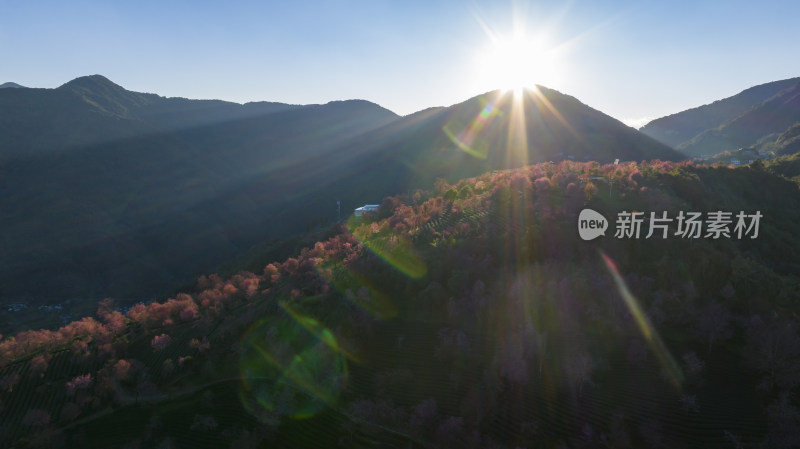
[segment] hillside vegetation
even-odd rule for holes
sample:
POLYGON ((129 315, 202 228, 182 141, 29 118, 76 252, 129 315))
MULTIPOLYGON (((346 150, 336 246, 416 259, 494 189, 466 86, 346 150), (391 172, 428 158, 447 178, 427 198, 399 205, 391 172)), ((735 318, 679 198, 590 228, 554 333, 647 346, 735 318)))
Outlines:
POLYGON ((800 294, 800 238, 793 233, 800 216, 799 186, 770 165, 734 168, 665 162, 608 164, 565 162, 491 172, 451 184, 441 179, 433 192, 417 191, 384 199, 377 215, 335 226, 321 240, 290 258, 224 279, 216 275, 202 276, 195 287, 171 299, 117 310, 112 302, 101 303, 97 314, 53 331, 28 331, 0 340, 0 439, 12 447, 558 447, 767 447, 788 448, 800 445, 800 413, 796 394, 800 379, 800 339, 796 302, 800 294), (686 239, 676 236, 633 239, 614 238, 613 223, 604 237, 588 242, 577 237, 577 216, 587 206, 612 219, 620 212, 738 211, 763 214, 757 238, 686 239))

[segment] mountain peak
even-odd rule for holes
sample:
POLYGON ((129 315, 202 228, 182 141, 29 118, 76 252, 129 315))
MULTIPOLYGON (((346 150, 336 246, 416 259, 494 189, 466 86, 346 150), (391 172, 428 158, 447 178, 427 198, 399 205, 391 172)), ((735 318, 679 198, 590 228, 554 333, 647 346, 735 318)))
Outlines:
POLYGON ((25 86, 12 82, 6 82, 2 84, 0 84, 0 88, 25 88, 25 86))
POLYGON ((96 74, 94 75, 84 76, 76 78, 60 86, 58 89, 66 88, 67 89, 87 89, 94 90, 98 88, 102 88, 106 89, 110 88, 116 90, 125 90, 122 87, 109 80, 109 79, 101 75, 96 74))
POLYGON ((142 107, 150 103, 153 96, 130 91, 118 85, 101 75, 92 75, 77 78, 60 86, 55 90, 67 92, 100 112, 114 115, 125 118, 133 118, 137 116, 137 112, 142 107))

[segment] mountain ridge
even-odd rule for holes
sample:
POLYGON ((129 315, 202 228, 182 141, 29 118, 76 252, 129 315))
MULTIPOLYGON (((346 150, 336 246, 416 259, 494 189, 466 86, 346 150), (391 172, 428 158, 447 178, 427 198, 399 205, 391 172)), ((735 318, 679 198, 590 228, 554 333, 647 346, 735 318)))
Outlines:
POLYGON ((679 145, 677 149, 688 154, 697 155, 701 153, 712 154, 728 150, 752 147, 767 142, 776 141, 777 137, 795 124, 800 122, 800 81, 792 87, 782 91, 738 116, 713 129, 709 129, 697 135, 689 141, 679 145))
MULTIPOLYGON (((800 122, 800 108, 797 104, 796 92, 800 87, 800 77, 796 77, 754 86, 730 97, 653 120, 639 129, 645 134, 678 150, 691 157, 706 156, 726 151, 732 151, 742 148, 748 148, 769 152, 775 152, 775 138, 795 123, 800 122)), ((777 153, 785 151, 778 148, 777 153)))
MULTIPOLYGON (((446 108, 433 108, 403 117, 366 100, 342 100, 320 105, 290 105, 265 102, 241 105, 212 100, 165 99, 156 95, 125 91, 104 77, 86 77, 51 90, 31 89, 30 97, 38 100, 19 114, 0 108, 0 128, 23 130, 26 137, 48 137, 47 132, 37 133, 36 110, 65 125, 60 128, 73 134, 70 146, 49 147, 47 140, 37 142, 41 151, 21 154, 5 151, 0 169, 6 194, 0 197, 0 210, 13 211, 0 216, 0 225, 5 231, 0 239, 9 257, 0 261, 1 294, 11 297, 39 297, 53 291, 76 296, 147 297, 208 272, 263 241, 285 236, 335 219, 337 200, 345 212, 393 193, 432 187, 438 177, 450 182, 494 170, 512 168, 539 161, 600 160, 680 159, 682 155, 570 96, 542 87, 525 93, 524 102, 517 104, 510 93, 491 91, 446 108), (87 140, 86 134, 117 125, 118 133, 87 140), (75 109, 73 114, 45 106, 53 95, 62 107, 75 109)), ((32 146, 9 141, 13 134, 0 134, 0 138, 20 149, 32 146)), ((20 96, 0 93, 0 105, 20 96)))
MULTIPOLYGON (((242 104, 219 100, 195 100, 178 97, 163 97, 156 94, 130 91, 101 75, 91 75, 76 78, 53 89, 4 89, 0 94, 0 146, 5 157, 55 153, 77 147, 84 147, 124 139, 243 119, 295 109, 321 105, 295 105, 264 101, 249 102, 242 104)), ((377 116, 389 113, 396 118, 396 114, 367 100, 358 100, 375 107, 377 116)))

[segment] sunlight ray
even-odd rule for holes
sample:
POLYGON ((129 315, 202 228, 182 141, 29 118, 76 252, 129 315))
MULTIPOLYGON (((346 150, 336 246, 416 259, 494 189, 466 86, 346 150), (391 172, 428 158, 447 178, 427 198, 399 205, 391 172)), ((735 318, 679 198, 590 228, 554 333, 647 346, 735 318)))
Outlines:
POLYGON ((541 104, 547 109, 546 113, 552 114, 574 137, 582 143, 589 145, 588 144, 583 136, 575 130, 572 126, 557 109, 553 105, 545 95, 539 90, 539 86, 535 86, 534 88, 526 90, 531 97, 537 105, 541 104))
POLYGON ((511 111, 509 119, 507 135, 507 157, 519 156, 522 167, 529 164, 527 125, 527 121, 525 115, 525 110, 523 94, 523 90, 519 89, 514 91, 511 106, 511 111))
POLYGON ((317 272, 323 277, 338 291, 343 294, 353 304, 378 319, 388 319, 397 315, 398 311, 396 306, 390 298, 379 290, 370 280, 347 268, 345 264, 337 262, 335 264, 317 268, 317 272))

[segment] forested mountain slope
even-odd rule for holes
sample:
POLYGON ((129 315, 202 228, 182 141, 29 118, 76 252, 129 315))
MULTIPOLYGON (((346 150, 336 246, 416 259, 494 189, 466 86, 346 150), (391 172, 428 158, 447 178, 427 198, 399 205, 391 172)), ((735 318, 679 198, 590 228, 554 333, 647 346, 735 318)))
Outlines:
POLYGON ((665 162, 609 164, 564 162, 489 173, 452 184, 438 182, 437 190, 385 198, 377 215, 328 229, 314 246, 254 273, 242 272, 228 279, 204 275, 193 288, 164 303, 141 304, 122 312, 103 302, 96 317, 69 324, 58 331, 30 331, 0 340, 0 436, 14 447, 192 446, 367 447, 709 447, 741 446, 795 447, 800 430, 796 394, 800 379, 800 339, 796 309, 800 291, 800 241, 794 233, 800 212, 798 184, 760 167, 729 168, 665 162), (718 210, 761 217, 757 233, 750 227, 737 234, 735 217, 724 235, 705 226, 697 239, 678 232, 676 220, 647 238, 651 212, 677 219, 680 213, 701 212, 705 225, 718 210), (604 237, 585 242, 578 237, 578 213, 587 207, 602 213, 611 223, 604 237), (615 235, 618 213, 645 212, 640 238, 615 235))

